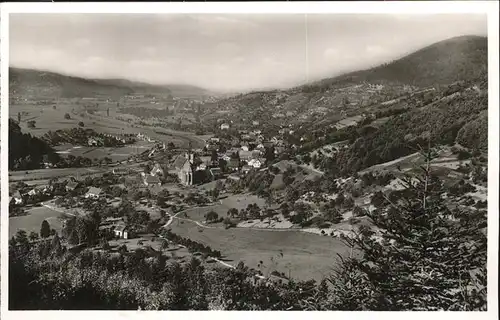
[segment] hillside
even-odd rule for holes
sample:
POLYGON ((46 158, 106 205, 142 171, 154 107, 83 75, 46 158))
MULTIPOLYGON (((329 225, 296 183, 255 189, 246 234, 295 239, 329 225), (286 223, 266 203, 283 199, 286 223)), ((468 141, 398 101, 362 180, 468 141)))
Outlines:
POLYGON ((93 97, 97 96, 118 97, 133 93, 132 89, 124 86, 102 83, 93 80, 63 75, 55 73, 35 70, 14 68, 9 68, 9 91, 11 96, 30 99, 59 98, 93 97))
POLYGON ((345 80, 350 78, 354 81, 383 82, 392 82, 423 87, 448 84, 466 79, 474 79, 479 77, 483 72, 487 72, 487 38, 478 36, 461 36, 441 41, 426 47, 395 61, 382 65, 372 69, 355 72, 333 79, 336 80, 345 80))
POLYGON ((169 94, 174 97, 179 98, 190 99, 200 99, 214 94, 202 88, 190 85, 178 84, 154 85, 152 84, 141 82, 122 79, 105 79, 103 80, 96 80, 96 82, 106 85, 113 85, 125 87, 132 89, 134 93, 139 93, 157 95, 165 95, 169 94))
POLYGON ((221 99, 218 103, 206 106, 206 118, 219 117, 223 114, 230 114, 241 118, 258 116, 263 121, 275 118, 279 121, 283 119, 294 120, 300 119, 304 120, 314 115, 318 115, 322 118, 338 115, 342 111, 353 114, 364 112, 366 107, 374 106, 430 87, 445 86, 460 81, 467 80, 486 79, 487 69, 487 38, 476 36, 462 36, 439 42, 419 50, 395 61, 367 70, 358 71, 332 78, 328 78, 306 85, 286 90, 262 91, 243 94, 226 99, 221 99))
POLYGON ((211 94, 207 91, 198 87, 186 85, 155 85, 122 79, 87 79, 79 77, 69 76, 51 72, 17 68, 9 68, 9 75, 10 82, 9 87, 11 95, 22 98, 33 99, 56 98, 70 98, 93 97, 100 96, 112 98, 118 98, 125 95, 136 94, 154 95, 163 97, 169 95, 179 98, 203 98, 211 94))

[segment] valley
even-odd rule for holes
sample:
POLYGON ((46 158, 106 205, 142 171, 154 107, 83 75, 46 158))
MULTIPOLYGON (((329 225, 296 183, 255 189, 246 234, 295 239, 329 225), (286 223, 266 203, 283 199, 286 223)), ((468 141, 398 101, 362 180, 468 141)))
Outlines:
MULTIPOLYGON (((465 220, 471 233, 485 229, 487 210, 487 113, 488 107, 486 38, 473 36, 454 38, 433 44, 405 57, 368 70, 358 71, 292 88, 221 96, 199 87, 183 85, 160 86, 126 80, 92 80, 43 71, 10 68, 9 171, 9 233, 11 248, 22 265, 23 249, 51 248, 36 267, 58 262, 57 257, 72 253, 85 271, 97 278, 94 261, 111 275, 137 279, 150 284, 154 295, 168 289, 158 287, 157 277, 172 278, 182 270, 201 270, 197 280, 235 276, 240 286, 261 289, 268 285, 285 295, 320 286, 330 290, 346 277, 358 275, 341 273, 358 266, 362 273, 375 265, 373 273, 383 273, 393 255, 405 260, 393 251, 395 241, 412 244, 422 240, 426 249, 430 222, 417 222, 413 215, 426 215, 440 227, 471 238, 471 243, 483 243, 484 237, 461 230, 460 223, 465 220)), ((422 260, 413 258, 394 265, 393 275, 422 260)), ((436 241, 451 241, 452 250, 465 250, 459 243, 436 231, 436 241)), ((484 252, 482 248, 471 268, 477 271, 484 252)), ((422 247, 415 245, 416 256, 422 247)))

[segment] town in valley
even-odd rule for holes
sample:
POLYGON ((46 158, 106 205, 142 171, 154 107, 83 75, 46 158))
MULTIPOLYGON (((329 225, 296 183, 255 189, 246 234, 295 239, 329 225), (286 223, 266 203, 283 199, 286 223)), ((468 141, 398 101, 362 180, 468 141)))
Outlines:
POLYGON ((197 84, 152 84, 142 80, 82 75, 11 63, 9 70, 9 308, 14 310, 45 309, 255 310, 486 310, 486 241, 488 134, 487 36, 458 34, 427 42, 398 57, 393 55, 379 63, 289 86, 225 90, 207 89, 197 84))

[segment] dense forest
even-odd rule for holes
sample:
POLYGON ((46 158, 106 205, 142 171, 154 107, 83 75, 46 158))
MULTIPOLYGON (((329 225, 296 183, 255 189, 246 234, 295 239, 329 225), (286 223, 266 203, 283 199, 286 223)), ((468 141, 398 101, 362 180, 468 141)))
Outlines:
POLYGON ((26 133, 22 133, 20 126, 15 120, 9 119, 9 170, 27 170, 40 168, 43 162, 49 162, 54 163, 58 162, 60 158, 53 148, 48 145, 45 141, 26 133))

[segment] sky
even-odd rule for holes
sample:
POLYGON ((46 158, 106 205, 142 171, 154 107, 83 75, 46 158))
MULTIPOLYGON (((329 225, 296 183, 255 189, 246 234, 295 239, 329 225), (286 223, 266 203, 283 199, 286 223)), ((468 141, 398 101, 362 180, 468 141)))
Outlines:
POLYGON ((93 78, 121 78, 157 84, 188 84, 218 91, 239 91, 268 88, 283 88, 370 67, 396 59, 438 41, 461 35, 487 35, 487 20, 485 15, 460 14, 434 15, 328 14, 254 14, 250 15, 232 14, 200 14, 194 15, 173 14, 10 14, 10 66, 51 71, 65 74, 93 78))

